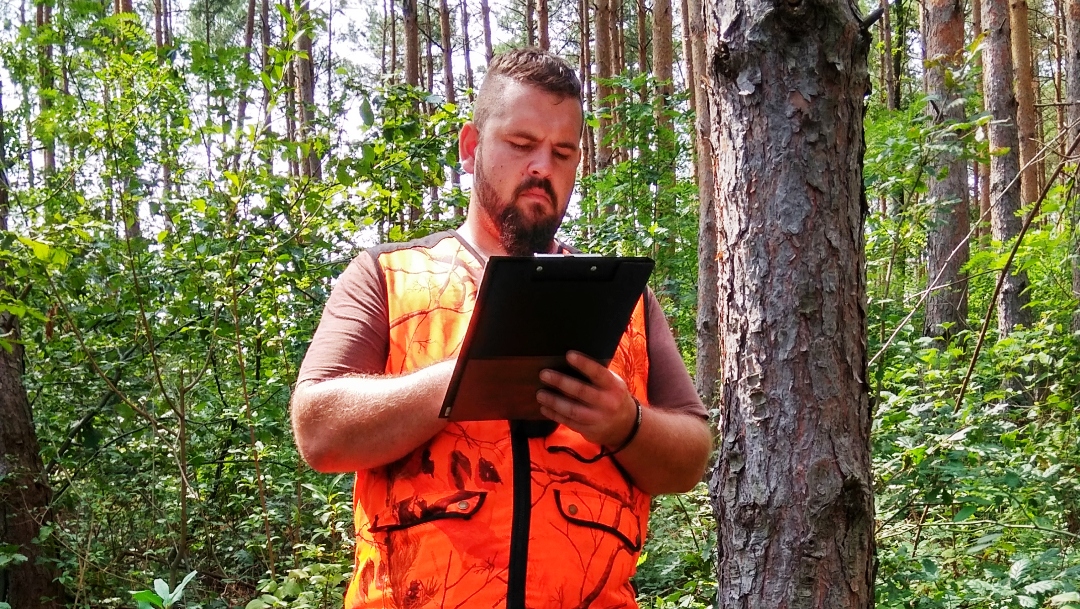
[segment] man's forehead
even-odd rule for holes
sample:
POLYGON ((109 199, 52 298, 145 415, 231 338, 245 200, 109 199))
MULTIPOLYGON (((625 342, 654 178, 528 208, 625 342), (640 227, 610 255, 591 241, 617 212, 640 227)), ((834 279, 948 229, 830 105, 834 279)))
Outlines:
POLYGON ((555 126, 558 113, 571 112, 578 121, 583 121, 582 109, 578 99, 573 97, 556 94, 534 85, 499 77, 498 102, 492 109, 489 120, 512 123, 526 118, 529 114, 541 113, 542 124, 547 127, 555 126), (551 111, 557 114, 552 116, 551 111))

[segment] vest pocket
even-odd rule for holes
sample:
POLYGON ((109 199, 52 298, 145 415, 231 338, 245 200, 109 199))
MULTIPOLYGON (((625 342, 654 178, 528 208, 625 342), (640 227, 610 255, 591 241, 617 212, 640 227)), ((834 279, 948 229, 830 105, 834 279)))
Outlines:
POLYGON ((405 529, 433 521, 448 519, 469 519, 480 509, 486 499, 487 491, 459 491, 448 495, 444 493, 418 495, 399 501, 376 516, 372 521, 369 531, 373 533, 387 533, 405 529))
POLYGON ((640 551, 642 545, 640 521, 631 504, 619 500, 608 495, 585 491, 577 491, 569 489, 554 489, 553 494, 559 513, 570 523, 588 528, 599 530, 613 535, 631 552, 635 554, 640 551))

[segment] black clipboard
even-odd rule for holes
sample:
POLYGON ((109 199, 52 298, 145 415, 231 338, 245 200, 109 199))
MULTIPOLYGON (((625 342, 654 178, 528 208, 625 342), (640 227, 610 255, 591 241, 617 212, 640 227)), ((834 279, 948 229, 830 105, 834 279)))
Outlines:
POLYGON ((455 421, 490 420, 544 420, 534 395, 540 388, 539 373, 546 367, 579 376, 564 360, 567 350, 579 351, 606 365, 610 364, 636 304, 643 294, 655 263, 650 258, 579 255, 554 255, 521 257, 493 256, 488 261, 471 320, 439 416, 455 421))

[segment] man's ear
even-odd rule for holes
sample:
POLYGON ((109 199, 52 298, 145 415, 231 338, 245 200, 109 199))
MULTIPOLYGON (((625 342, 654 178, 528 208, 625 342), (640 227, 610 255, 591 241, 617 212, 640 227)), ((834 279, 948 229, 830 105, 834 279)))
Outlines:
POLYGON ((475 125, 472 121, 468 121, 463 126, 459 135, 459 157, 464 171, 470 174, 474 173, 476 151, 479 139, 479 133, 475 125))

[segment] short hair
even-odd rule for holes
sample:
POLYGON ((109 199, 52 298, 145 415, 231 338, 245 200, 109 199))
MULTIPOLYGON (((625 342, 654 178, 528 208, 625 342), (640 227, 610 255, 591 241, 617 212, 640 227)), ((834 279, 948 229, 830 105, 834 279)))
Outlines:
POLYGON ((499 106, 507 79, 523 84, 533 86, 552 94, 576 100, 583 113, 582 87, 577 75, 571 66, 563 59, 547 51, 534 47, 527 47, 510 50, 495 56, 488 68, 474 105, 473 121, 480 130, 494 108, 499 106))

